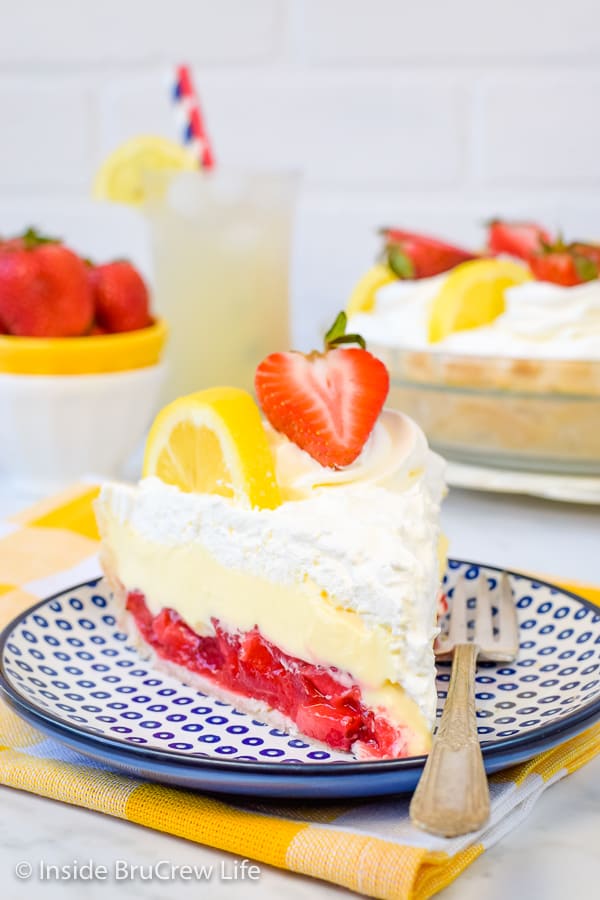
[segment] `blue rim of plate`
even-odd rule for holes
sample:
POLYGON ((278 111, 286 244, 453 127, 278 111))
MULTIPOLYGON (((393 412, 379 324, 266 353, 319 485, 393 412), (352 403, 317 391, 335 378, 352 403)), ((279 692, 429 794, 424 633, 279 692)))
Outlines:
MULTIPOLYGON (((425 755, 386 760, 315 763, 293 766, 287 763, 216 759, 211 757, 194 757, 174 750, 169 752, 128 743, 118 738, 106 738, 83 726, 73 726, 51 713, 39 710, 14 689, 5 676, 2 659, 5 645, 13 631, 22 621, 41 607, 67 593, 81 588, 96 586, 103 578, 99 577, 62 590, 29 607, 12 620, 0 634, 0 694, 14 711, 31 724, 84 752, 88 752, 94 748, 125 756, 133 764, 136 760, 154 763, 160 762, 183 769, 259 775, 280 776, 287 780, 300 780, 322 775, 338 777, 372 773, 399 773, 404 770, 421 769, 427 760, 425 755)), ((490 742, 480 742, 487 771, 497 770, 492 759, 510 757, 504 765, 528 758, 577 734, 593 724, 600 715, 600 696, 575 712, 547 725, 534 728, 523 734, 490 742)), ((597 614, 600 607, 577 594, 552 583, 527 574, 484 563, 452 558, 449 563, 465 566, 474 566, 515 577, 532 581, 541 586, 556 590, 597 614)))
MULTIPOLYGON (((10 701, 14 710, 24 719, 74 751, 94 759, 105 766, 139 778, 219 795, 242 796, 278 799, 293 799, 325 801, 345 799, 386 796, 413 792, 420 778, 426 757, 411 758, 412 765, 393 767, 371 764, 364 766, 359 763, 357 769, 339 771, 339 762, 319 767, 321 771, 314 773, 317 764, 298 766, 287 766, 285 773, 272 772, 273 766, 267 763, 267 771, 252 771, 249 761, 242 767, 240 759, 228 769, 212 767, 195 758, 192 766, 188 757, 185 761, 156 759, 154 754, 143 760, 127 752, 130 746, 116 742, 109 745, 107 751, 90 741, 78 731, 62 734, 59 727, 50 726, 26 708, 21 709, 10 701), (307 769, 312 777, 297 777, 307 769)), ((508 750, 484 759, 486 773, 491 774, 526 760, 576 735, 593 723, 593 716, 552 738, 542 739, 514 750, 508 750)), ((222 762, 208 758, 207 762, 222 762)))

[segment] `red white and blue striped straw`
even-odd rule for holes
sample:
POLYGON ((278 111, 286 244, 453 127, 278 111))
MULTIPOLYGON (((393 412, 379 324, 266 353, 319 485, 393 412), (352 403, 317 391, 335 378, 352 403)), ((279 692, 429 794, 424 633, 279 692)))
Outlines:
POLYGON ((183 141, 197 156, 202 169, 209 170, 215 167, 215 161, 213 151, 192 79, 190 67, 186 65, 180 65, 176 67, 173 95, 174 102, 183 119, 183 141))

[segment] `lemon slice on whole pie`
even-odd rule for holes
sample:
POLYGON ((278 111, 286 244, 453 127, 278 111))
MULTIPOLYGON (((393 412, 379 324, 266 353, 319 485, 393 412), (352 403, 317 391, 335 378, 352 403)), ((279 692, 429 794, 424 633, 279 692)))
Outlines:
POLYGON ((373 266, 360 278, 353 290, 346 307, 346 314, 350 316, 358 313, 371 312, 375 306, 375 296, 378 289, 399 279, 387 265, 379 263, 373 266))
POLYGON ((430 313, 428 332, 429 342, 434 343, 440 341, 455 332, 485 326, 494 320, 505 311, 504 293, 506 289, 532 279, 528 267, 507 260, 481 259, 466 262, 459 265, 450 272, 433 301, 430 313))
POLYGON ((104 161, 95 178, 93 189, 94 198, 132 205, 140 205, 146 200, 143 177, 144 173, 167 170, 188 171, 197 170, 199 166, 196 157, 187 149, 165 138, 157 136, 139 136, 131 139, 122 144, 104 161))
POLYGON ((275 465, 258 408, 248 392, 232 387, 215 387, 179 398, 164 408, 155 419, 146 443, 143 471, 144 477, 155 477, 188 493, 210 493, 232 498, 245 505, 255 508, 276 508, 281 502, 275 475, 275 465))

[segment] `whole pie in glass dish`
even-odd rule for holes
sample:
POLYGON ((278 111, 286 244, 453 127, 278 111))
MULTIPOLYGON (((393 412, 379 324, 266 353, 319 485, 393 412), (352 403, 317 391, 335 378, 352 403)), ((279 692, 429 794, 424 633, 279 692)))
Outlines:
POLYGON ((600 245, 582 241, 565 244, 534 223, 508 223, 495 220, 489 226, 486 251, 476 254, 409 232, 385 229, 384 259, 359 282, 349 302, 349 329, 360 331, 391 372, 390 403, 414 417, 425 431, 433 447, 450 458, 461 462, 540 471, 600 476, 600 245))

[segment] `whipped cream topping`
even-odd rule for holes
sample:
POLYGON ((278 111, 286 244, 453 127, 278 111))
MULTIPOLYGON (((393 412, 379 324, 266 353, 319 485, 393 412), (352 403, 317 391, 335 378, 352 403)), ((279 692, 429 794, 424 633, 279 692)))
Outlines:
POLYGON ((425 436, 413 420, 399 412, 383 410, 371 434, 357 459, 350 465, 341 469, 325 468, 285 436, 265 423, 266 430, 276 466, 276 477, 285 500, 309 498, 316 491, 355 484, 372 484, 398 491, 404 490, 427 470, 430 478, 437 479, 441 486, 443 462, 429 450, 425 436))
POLYGON ((508 289, 505 295, 506 311, 489 325, 455 333, 434 344, 428 343, 427 326, 432 302, 446 275, 422 281, 399 281, 381 288, 377 293, 375 310, 369 314, 364 313, 351 317, 348 328, 362 334, 368 342, 386 346, 442 352, 458 352, 467 354, 550 359, 600 359, 600 280, 594 280, 571 288, 540 281, 531 281, 508 289))
POLYGON ((600 279, 569 287, 536 281, 529 282, 506 291, 506 312, 498 321, 498 328, 506 330, 520 338, 538 341, 553 341, 560 338, 577 342, 590 337, 600 344, 600 279))
POLYGON ((360 313, 349 317, 347 332, 360 333, 368 343, 372 342, 390 346, 398 346, 414 348, 422 348, 424 344, 428 345, 427 337, 429 314, 433 300, 447 276, 443 274, 434 277, 414 280, 399 280, 383 286, 376 293, 376 303, 375 310, 369 313, 360 313))

